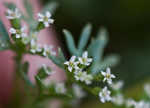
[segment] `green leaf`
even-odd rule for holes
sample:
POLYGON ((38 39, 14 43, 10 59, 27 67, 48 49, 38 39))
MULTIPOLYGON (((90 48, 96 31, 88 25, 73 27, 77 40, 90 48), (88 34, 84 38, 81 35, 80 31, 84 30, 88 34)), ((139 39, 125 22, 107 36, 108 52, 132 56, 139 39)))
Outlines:
POLYGON ((103 52, 108 40, 108 35, 106 29, 102 28, 101 28, 96 38, 97 39, 94 39, 91 43, 88 48, 89 54, 90 55, 93 57, 95 62, 103 60, 102 59, 103 52))
POLYGON ((29 63, 27 62, 26 61, 23 65, 23 69, 24 73, 26 73, 27 75, 29 68, 29 63))
POLYGON ((45 87, 42 81, 39 76, 36 75, 35 77, 36 83, 39 89, 40 94, 41 93, 45 87))
POLYGON ((4 3, 4 5, 8 8, 12 10, 15 10, 16 6, 14 3, 4 3))
POLYGON ((79 54, 76 48, 74 40, 72 35, 68 30, 64 29, 63 32, 64 33, 67 44, 69 51, 72 55, 74 55, 78 56, 79 54))
POLYGON ((58 48, 58 56, 60 60, 64 63, 66 60, 62 51, 61 48, 58 48))
POLYGON ((113 55, 106 56, 102 62, 100 66, 100 69, 104 69, 108 67, 116 66, 118 64, 120 60, 120 56, 112 54, 113 55))
POLYGON ((9 42, 10 41, 8 32, 7 31, 2 21, 0 19, 0 36, 2 36, 2 39, 9 42))
POLYGON ((39 69, 38 74, 37 75, 40 79, 44 79, 47 78, 49 76, 49 74, 51 71, 50 67, 46 67, 47 69, 46 71, 43 67, 39 69), (47 71, 49 71, 47 72, 47 71), (49 73, 48 72, 49 72, 49 73))
POLYGON ((64 69, 64 65, 62 64, 65 62, 63 62, 59 59, 60 58, 55 56, 49 55, 49 59, 53 61, 53 63, 57 65, 59 67, 63 69, 64 69))
POLYGON ((91 24, 87 24, 83 29, 81 34, 80 39, 78 46, 78 49, 80 53, 81 55, 88 42, 92 29, 92 25, 91 24))
POLYGON ((28 15, 29 18, 32 19, 33 19, 33 11, 31 3, 30 4, 29 0, 23 0, 24 4, 24 6, 28 15))
POLYGON ((117 55, 112 54, 112 55, 107 56, 104 58, 105 59, 100 62, 97 62, 93 63, 92 67, 91 68, 91 72, 95 74, 107 68, 107 67, 111 67, 115 66, 119 63, 120 59, 121 58, 117 55))
POLYGON ((59 6, 58 3, 54 2, 51 2, 46 5, 44 7, 42 11, 42 13, 47 12, 45 11, 50 11, 52 15, 53 13, 54 15, 54 13, 58 7, 59 6))

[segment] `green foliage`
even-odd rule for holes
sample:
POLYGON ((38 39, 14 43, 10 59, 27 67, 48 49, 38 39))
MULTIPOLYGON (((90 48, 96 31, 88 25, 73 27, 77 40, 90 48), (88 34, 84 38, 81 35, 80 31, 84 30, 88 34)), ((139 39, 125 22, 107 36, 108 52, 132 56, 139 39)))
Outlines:
POLYGON ((78 50, 76 48, 74 40, 72 35, 68 30, 64 29, 63 32, 65 36, 67 44, 67 46, 69 50, 69 52, 73 55, 77 55, 75 56, 79 55, 78 52, 78 50))
MULTIPOLYGON (((118 61, 118 56, 114 55, 107 56, 103 58, 103 52, 108 40, 108 34, 105 28, 101 28, 97 35, 95 39, 94 38, 88 46, 88 44, 92 30, 92 25, 89 23, 82 29, 78 44, 79 45, 75 45, 75 41, 71 32, 65 29, 63 31, 67 44, 68 49, 71 55, 77 57, 71 61, 67 61, 65 57, 61 48, 58 48, 58 53, 56 56, 52 51, 52 47, 44 46, 39 46, 38 41, 37 34, 47 26, 44 22, 49 22, 50 18, 45 16, 42 23, 37 21, 33 18, 33 13, 32 6, 29 2, 29 0, 24 0, 24 5, 26 9, 27 16, 21 15, 24 17, 19 18, 14 16, 14 19, 10 19, 11 24, 12 28, 15 28, 15 33, 12 33, 11 36, 13 41, 11 41, 7 32, 2 22, 0 22, 0 28, 1 26, 0 34, 2 37, 1 39, 8 41, 11 46, 9 49, 16 53, 15 59, 16 65, 16 75, 24 82, 24 86, 30 90, 35 92, 32 94, 34 102, 32 103, 31 108, 34 107, 38 108, 43 106, 39 103, 41 103, 48 99, 54 99, 54 98, 62 100, 64 103, 73 101, 75 99, 81 98, 81 96, 78 96, 78 93, 75 93, 73 86, 75 85, 79 86, 76 90, 80 89, 77 92, 83 91, 98 97, 99 92, 102 90, 101 85, 103 79, 102 75, 98 72, 110 66, 116 65, 118 61), (29 54, 36 55, 50 59, 53 63, 66 72, 67 76, 66 80, 62 83, 56 82, 45 83, 46 78, 50 76, 53 71, 51 68, 45 65, 39 68, 37 73, 34 78, 37 83, 33 84, 28 75, 30 64, 27 62, 22 62, 25 54, 29 54), (21 23, 21 18, 26 21, 29 27, 29 33, 24 33, 29 36, 21 35, 25 32, 23 30, 19 30, 22 28, 21 23), (26 39, 27 43, 23 43, 26 39), (77 71, 76 68, 80 68, 77 71), (21 37, 16 37, 19 35, 21 37), (85 57, 83 57, 85 53, 85 57), (72 68, 71 70, 70 72, 70 68, 72 68), (89 56, 88 54, 89 51, 89 56)), ((57 2, 53 2, 48 4, 43 8, 42 13, 49 11, 53 14, 58 6, 57 2)), ((17 7, 13 4, 9 3, 5 6, 11 9, 15 9, 17 7)))
POLYGON ((9 9, 15 10, 16 6, 14 3, 4 3, 5 6, 9 9))
POLYGON ((29 19, 33 19, 33 14, 34 16, 32 6, 31 5, 29 1, 30 0, 23 0, 24 6, 28 15, 29 19))
POLYGON ((60 5, 56 2, 50 2, 48 3, 43 7, 42 12, 43 13, 47 11, 49 11, 53 14, 54 14, 56 10, 59 6, 60 5))
POLYGON ((92 29, 92 25, 91 24, 87 24, 83 29, 81 34, 80 39, 78 46, 78 49, 80 53, 80 56, 82 54, 81 51, 82 53, 85 48, 88 42, 89 38, 91 34, 92 29))

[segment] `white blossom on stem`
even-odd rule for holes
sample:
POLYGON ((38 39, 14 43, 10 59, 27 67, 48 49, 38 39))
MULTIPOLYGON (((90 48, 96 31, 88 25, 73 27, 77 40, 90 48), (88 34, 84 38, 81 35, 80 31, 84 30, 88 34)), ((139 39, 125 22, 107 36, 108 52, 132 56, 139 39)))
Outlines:
POLYGON ((13 34, 17 37, 15 38, 21 38, 27 36, 26 32, 25 34, 26 26, 25 26, 20 29, 10 28, 9 32, 12 34, 13 34))
POLYGON ((101 71, 103 72, 100 73, 104 76, 104 81, 103 79, 104 83, 106 80, 108 84, 112 84, 112 78, 116 78, 115 77, 112 73, 111 75, 111 71, 109 67, 108 69, 107 67, 106 72, 101 71))
POLYGON ((78 66, 77 66, 79 62, 74 61, 76 60, 76 56, 72 56, 69 61, 64 62, 65 65, 67 65, 68 71, 71 72, 74 70, 72 69, 78 69, 78 66))
POLYGON ((108 87, 104 87, 99 93, 100 100, 103 104, 104 103, 107 101, 111 101, 111 99, 112 99, 110 95, 112 93, 106 88, 108 87))
POLYGON ((31 40, 30 45, 31 49, 30 47, 30 52, 34 54, 38 52, 41 52, 42 50, 41 45, 40 44, 36 44, 38 43, 33 40, 31 40))
POLYGON ((19 19, 21 16, 21 14, 17 8, 14 10, 15 11, 8 9, 7 12, 7 16, 6 17, 11 20, 14 19, 19 19))
POLYGON ((83 56, 78 58, 80 64, 84 64, 82 65, 89 66, 91 64, 92 60, 92 58, 88 58, 88 52, 86 51, 81 55, 83 56))
POLYGON ((46 15, 44 15, 40 13, 38 13, 38 20, 39 22, 43 22, 43 23, 45 27, 49 27, 49 25, 54 23, 54 21, 55 20, 51 19, 51 15, 52 16, 50 12, 47 11, 45 14, 46 15))
POLYGON ((43 56, 48 57, 50 55, 56 55, 56 53, 57 52, 53 51, 53 46, 51 45, 47 46, 49 45, 44 45, 43 50, 44 48, 43 52, 43 56))

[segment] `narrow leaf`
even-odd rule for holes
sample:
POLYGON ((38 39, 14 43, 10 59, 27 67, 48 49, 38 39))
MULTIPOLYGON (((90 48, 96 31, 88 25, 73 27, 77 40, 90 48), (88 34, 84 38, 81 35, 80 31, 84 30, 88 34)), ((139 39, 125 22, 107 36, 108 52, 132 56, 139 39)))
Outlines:
POLYGON ((89 54, 90 55, 94 58, 95 61, 101 61, 104 49, 107 43, 108 39, 108 37, 106 29, 103 28, 101 29, 100 30, 96 38, 97 39, 94 39, 91 43, 88 48, 89 54))
POLYGON ((69 51, 72 55, 74 55, 78 56, 79 55, 75 45, 75 43, 72 35, 68 30, 64 29, 63 32, 64 33, 67 44, 69 51))
POLYGON ((24 6, 28 15, 29 18, 33 19, 33 11, 31 3, 30 4, 29 0, 23 0, 24 4, 24 6))
POLYGON ((2 21, 0 19, 0 36, 2 36, 2 40, 3 39, 7 41, 11 41, 9 39, 9 35, 2 21))
POLYGON ((50 11, 52 13, 50 14, 54 14, 54 13, 59 5, 57 5, 59 4, 55 2, 51 2, 49 3, 43 8, 42 13, 44 13, 46 11, 50 11))
POLYGON ((92 28, 91 24, 87 24, 83 29, 81 34, 80 39, 78 46, 78 49, 82 55, 83 50, 88 42, 92 29, 92 28))

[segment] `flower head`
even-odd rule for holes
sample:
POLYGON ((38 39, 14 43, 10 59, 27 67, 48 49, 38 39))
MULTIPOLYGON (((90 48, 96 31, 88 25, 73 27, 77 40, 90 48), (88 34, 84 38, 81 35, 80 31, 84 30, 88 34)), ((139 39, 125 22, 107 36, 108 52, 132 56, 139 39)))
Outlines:
POLYGON ((79 69, 80 70, 76 70, 74 74, 74 76, 76 80, 81 80, 79 81, 84 82, 88 85, 92 83, 93 77, 92 75, 86 73, 88 72, 84 71, 83 71, 79 69))
POLYGON ((43 23, 45 27, 49 27, 49 24, 53 24, 54 20, 52 19, 51 18, 51 13, 47 11, 45 14, 46 15, 44 15, 40 13, 38 13, 38 20, 39 22, 43 22, 43 23))
POLYGON ((101 71, 103 72, 101 72, 104 77, 104 81, 103 79, 104 83, 106 81, 109 83, 107 84, 112 84, 112 78, 116 78, 115 77, 112 73, 111 75, 111 71, 109 67, 108 69, 107 67, 106 72, 101 71))
POLYGON ((21 14, 17 8, 16 7, 15 11, 8 9, 7 12, 7 16, 6 17, 11 20, 14 19, 19 19, 21 16, 21 14))
POLYGON ((82 57, 77 58, 79 59, 79 63, 85 65, 85 66, 89 66, 92 61, 92 58, 88 58, 88 52, 86 50, 82 55, 82 57))
POLYGON ((84 97, 85 95, 85 93, 79 85, 75 84, 73 84, 73 88, 74 94, 76 97, 76 98, 80 98, 79 99, 84 97))
POLYGON ((72 56, 68 62, 67 60, 64 64, 68 66, 68 71, 71 72, 74 70, 72 69, 78 69, 78 65, 77 67, 78 63, 79 62, 74 61, 76 60, 76 56, 72 56))
POLYGON ((150 97, 150 84, 145 84, 144 86, 144 90, 146 94, 150 97))
POLYGON ((25 32, 26 26, 25 26, 20 29, 10 28, 9 32, 12 34, 13 34, 17 37, 15 38, 20 38, 28 36, 27 35, 25 32))
POLYGON ((116 105, 120 106, 124 104, 124 98, 122 94, 117 94, 116 96, 112 97, 112 102, 116 105))
POLYGON ((123 87, 124 83, 123 81, 120 81, 113 83, 109 86, 114 90, 116 90, 116 91, 121 89, 123 87))
POLYGON ((106 88, 108 87, 104 87, 101 92, 99 92, 100 101, 103 103, 105 103, 107 101, 111 101, 111 95, 110 97, 111 92, 106 88))
POLYGON ((64 83, 56 83, 55 88, 56 93, 65 94, 66 93, 66 89, 64 83))
POLYGON ((41 45, 37 44, 34 40, 31 40, 30 45, 31 49, 30 47, 30 52, 34 54, 38 52, 41 52, 42 50, 41 45))
POLYGON ((43 55, 43 56, 48 57, 49 54, 54 55, 56 55, 56 51, 55 53, 52 49, 53 49, 53 46, 49 45, 48 47, 48 45, 44 45, 44 46, 43 50, 44 48, 43 55))

